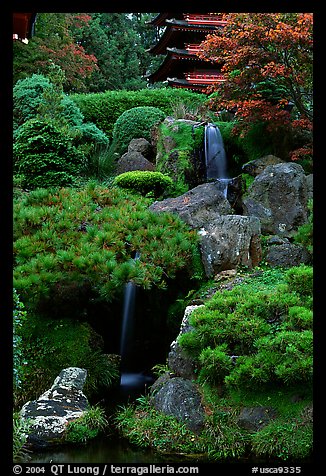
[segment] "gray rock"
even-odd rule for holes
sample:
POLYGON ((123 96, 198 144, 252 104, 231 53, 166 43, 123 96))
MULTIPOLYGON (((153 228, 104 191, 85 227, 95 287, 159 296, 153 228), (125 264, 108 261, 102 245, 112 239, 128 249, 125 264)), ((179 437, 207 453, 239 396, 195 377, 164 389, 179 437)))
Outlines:
POLYGON ((117 163, 116 173, 119 175, 126 172, 140 170, 147 170, 151 171, 155 170, 155 166, 140 153, 141 152, 133 151, 131 152, 127 152, 121 156, 117 163))
POLYGON ((137 138, 131 140, 128 147, 128 153, 137 152, 139 153, 148 160, 152 162, 155 158, 155 156, 153 148, 151 144, 144 138, 137 138))
POLYGON ((281 159, 273 155, 268 155, 261 158, 254 160, 251 161, 243 165, 242 168, 243 172, 251 175, 255 177, 256 176, 262 173, 265 168, 270 165, 276 165, 274 164, 284 163, 281 159))
POLYGON ((266 425, 273 419, 277 416, 276 410, 270 407, 258 406, 260 407, 246 407, 242 409, 238 417, 237 422, 240 427, 246 429, 250 431, 258 431, 266 425))
POLYGON ((204 418, 205 414, 201 402, 201 396, 195 384, 189 380, 178 377, 169 378, 166 374, 157 385, 152 387, 151 403, 155 409, 167 415, 171 415, 175 417, 180 421, 184 422, 192 431, 198 433, 204 428, 204 418))
POLYGON ((283 163, 267 166, 260 175, 257 176, 252 184, 249 188, 247 194, 243 199, 243 214, 249 216, 254 216, 259 218, 261 222, 261 229, 263 234, 276 234, 282 236, 290 237, 294 235, 299 226, 307 222, 308 214, 307 206, 308 194, 308 187, 306 177, 303 169, 299 164, 289 163, 283 163))
POLYGON ((261 242, 260 237, 260 222, 258 218, 235 215, 226 215, 215 218, 215 221, 207 225, 200 230, 201 240, 200 244, 202 260, 207 277, 210 277, 224 270, 231 269, 235 269, 241 265, 251 268, 257 266, 260 262, 262 258, 261 242))
POLYGON ((168 198, 164 200, 153 203, 149 208, 155 212, 168 212, 178 214, 181 219, 194 228, 199 228, 213 221, 220 215, 232 214, 233 211, 228 201, 220 190, 218 185, 213 182, 200 185, 190 190, 181 196, 174 198, 168 198))
POLYGON ((312 260, 312 257, 308 251, 304 246, 297 244, 288 243, 285 243, 272 246, 267 251, 265 259, 270 266, 275 267, 279 266, 284 268, 290 267, 297 266, 301 264, 311 264, 312 260))
POLYGON ((192 306, 187 306, 184 313, 180 328, 180 331, 176 339, 172 342, 170 347, 170 351, 168 355, 168 366, 171 371, 177 376, 182 377, 186 379, 193 379, 196 377, 195 372, 196 367, 195 363, 192 358, 187 355, 178 342, 179 336, 192 330, 192 326, 190 326, 189 321, 190 314, 197 308, 202 306, 194 305, 192 306))
POLYGON ((79 418, 84 414, 88 407, 88 401, 82 390, 86 380, 87 370, 73 367, 62 370, 58 377, 55 380, 51 388, 44 393, 36 400, 27 402, 21 409, 21 418, 31 420, 31 426, 27 441, 28 446, 39 448, 51 446, 64 443, 67 426, 68 423, 79 418))

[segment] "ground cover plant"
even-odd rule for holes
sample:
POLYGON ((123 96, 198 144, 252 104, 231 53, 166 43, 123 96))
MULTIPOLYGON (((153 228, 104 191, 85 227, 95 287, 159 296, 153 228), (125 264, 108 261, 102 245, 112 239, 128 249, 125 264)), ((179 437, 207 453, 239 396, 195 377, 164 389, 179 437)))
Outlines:
MULTIPOLYGON (((163 441, 169 451, 200 454, 205 453, 212 461, 249 456, 289 460, 310 458, 312 446, 312 267, 303 265, 285 270, 281 268, 256 270, 250 273, 246 272, 231 289, 218 290, 191 314, 189 322, 193 329, 179 336, 178 342, 195 363, 196 382, 201 390, 206 413, 205 428, 199 436, 194 434, 187 440, 195 444, 184 444, 180 450, 176 437, 184 426, 175 420, 176 429, 163 441), (271 406, 275 411, 276 417, 258 431, 249 430, 239 426, 238 420, 242 407, 271 406)), ((127 435, 138 444, 145 446, 151 443, 155 447, 159 445, 155 435, 158 428, 166 417, 152 408, 147 401, 147 408, 142 401, 140 406, 125 407, 118 414, 118 426, 123 434, 127 435), (143 434, 155 436, 148 441, 143 434)), ((205 285, 202 293, 208 293, 205 285)))

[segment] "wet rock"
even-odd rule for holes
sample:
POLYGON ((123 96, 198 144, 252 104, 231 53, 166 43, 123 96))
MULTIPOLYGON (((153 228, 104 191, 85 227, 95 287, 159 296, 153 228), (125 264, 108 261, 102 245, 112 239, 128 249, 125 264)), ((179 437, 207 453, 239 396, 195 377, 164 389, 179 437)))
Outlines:
POLYGON ((255 177, 263 172, 263 171, 267 166, 281 163, 285 163, 281 159, 273 155, 268 155, 261 158, 254 160, 251 161, 247 163, 242 166, 242 170, 245 174, 246 173, 255 177))

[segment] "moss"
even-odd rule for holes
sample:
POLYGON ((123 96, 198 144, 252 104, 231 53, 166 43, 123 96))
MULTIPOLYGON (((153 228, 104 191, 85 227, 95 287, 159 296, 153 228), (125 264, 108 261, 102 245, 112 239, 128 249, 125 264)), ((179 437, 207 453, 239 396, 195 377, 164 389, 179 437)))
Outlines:
POLYGON ((180 188, 184 187, 184 191, 190 187, 196 186, 204 181, 204 166, 200 152, 203 146, 204 130, 204 126, 193 127, 193 124, 182 121, 175 121, 170 124, 163 123, 159 127, 159 138, 157 146, 158 155, 157 156, 157 170, 170 176, 178 186, 180 188), (164 147, 168 137, 172 147, 164 147))

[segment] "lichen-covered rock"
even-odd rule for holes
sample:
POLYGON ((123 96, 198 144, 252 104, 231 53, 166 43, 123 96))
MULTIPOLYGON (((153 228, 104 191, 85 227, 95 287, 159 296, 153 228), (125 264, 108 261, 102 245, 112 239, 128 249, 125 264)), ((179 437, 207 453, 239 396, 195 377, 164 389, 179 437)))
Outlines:
POLYGON ((21 409, 21 418, 30 420, 31 424, 27 442, 30 447, 41 448, 55 445, 65 443, 65 436, 68 423, 79 418, 84 414, 88 407, 88 401, 82 390, 86 380, 87 370, 75 367, 70 367, 62 370, 50 389, 45 392, 36 400, 27 402, 21 409))
POLYGON ((139 170, 151 171, 155 171, 155 166, 139 152, 135 151, 127 152, 120 157, 117 163, 116 172, 118 175, 127 172, 139 170))
POLYGON ((260 407, 244 407, 241 411, 238 417, 237 422, 240 427, 246 429, 250 431, 258 431, 266 425, 273 419, 277 416, 276 410, 271 407, 258 406, 260 407))
POLYGON ((243 172, 248 174, 254 176, 254 177, 262 173, 265 168, 270 165, 276 165, 274 164, 285 163, 281 159, 273 155, 269 155, 253 160, 243 165, 242 168, 243 172))
POLYGON ((312 263, 312 257, 306 248, 302 245, 290 243, 283 243, 281 244, 275 244, 268 249, 265 259, 268 264, 273 267, 291 267, 300 265, 301 263, 307 265, 312 263))

